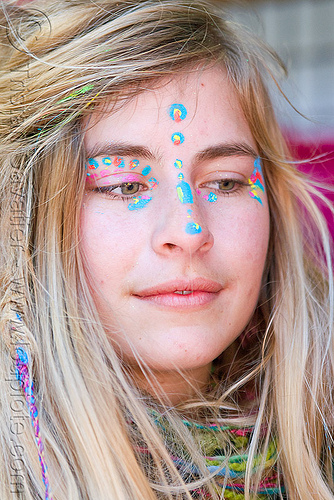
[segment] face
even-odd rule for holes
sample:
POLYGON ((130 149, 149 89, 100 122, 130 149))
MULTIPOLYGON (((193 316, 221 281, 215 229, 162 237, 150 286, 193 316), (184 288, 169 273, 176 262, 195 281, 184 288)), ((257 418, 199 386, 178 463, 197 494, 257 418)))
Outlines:
POLYGON ((197 380, 206 379, 212 361, 234 341, 248 323, 257 304, 269 239, 269 213, 261 165, 254 140, 242 112, 234 89, 222 69, 212 69, 177 78, 154 90, 145 91, 116 111, 101 114, 96 111, 91 115, 85 136, 86 160, 86 192, 81 215, 81 245, 97 308, 107 331, 123 359, 136 370, 137 363, 133 351, 153 370, 172 380, 178 370, 189 373, 197 380))

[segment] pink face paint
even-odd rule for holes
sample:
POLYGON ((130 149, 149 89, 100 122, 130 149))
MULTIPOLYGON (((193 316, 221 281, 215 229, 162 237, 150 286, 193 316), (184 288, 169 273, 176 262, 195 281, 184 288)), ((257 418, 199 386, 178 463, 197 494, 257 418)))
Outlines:
POLYGON ((178 123, 185 119, 187 115, 187 111, 184 105, 180 104, 174 104, 170 106, 169 110, 169 114, 172 119, 176 122, 178 123))
MULTIPOLYGON (((124 162, 123 158, 119 157, 115 157, 114 159, 106 157, 98 161, 92 157, 87 161, 88 165, 88 170, 86 165, 86 181, 91 184, 93 181, 97 181, 104 178, 108 177, 112 175, 118 175, 117 179, 118 179, 120 183, 127 182, 137 182, 141 183, 142 179, 139 175, 134 173, 124 176, 122 165, 124 162)), ((102 183, 106 185, 110 182, 109 180, 102 183)))
POLYGON ((256 200, 263 206, 262 198, 261 200, 261 195, 263 195, 265 189, 264 188, 265 185, 262 170, 261 160, 258 156, 254 162, 254 169, 248 181, 250 185, 249 195, 256 200))
POLYGON ((207 201, 208 201, 212 203, 217 201, 217 195, 215 193, 211 192, 208 194, 201 195, 201 190, 197 189, 196 188, 196 193, 200 196, 207 201))
POLYGON ((172 134, 171 139, 172 140, 174 145, 179 145, 183 143, 185 139, 183 134, 181 132, 177 132, 172 134))
POLYGON ((99 174, 99 175, 101 178, 105 177, 110 176, 111 171, 110 173, 110 171, 105 169, 106 170, 102 170, 99 174))

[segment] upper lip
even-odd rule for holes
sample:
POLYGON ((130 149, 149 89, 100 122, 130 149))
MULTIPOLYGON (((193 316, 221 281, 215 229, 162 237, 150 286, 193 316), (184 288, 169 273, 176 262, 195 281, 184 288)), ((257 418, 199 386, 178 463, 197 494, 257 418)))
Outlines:
POLYGON ((217 293, 222 290, 223 286, 217 282, 204 278, 199 277, 192 279, 179 279, 173 280, 150 287, 141 290, 133 294, 142 297, 172 293, 178 291, 199 291, 211 293, 217 293))

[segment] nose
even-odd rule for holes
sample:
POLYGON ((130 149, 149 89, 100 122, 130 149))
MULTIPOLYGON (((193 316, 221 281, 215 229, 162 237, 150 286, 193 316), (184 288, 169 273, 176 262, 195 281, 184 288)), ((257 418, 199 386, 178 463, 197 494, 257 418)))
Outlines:
POLYGON ((193 203, 180 203, 180 201, 175 195, 175 189, 168 200, 166 196, 164 207, 160 206, 159 213, 152 236, 152 247, 156 253, 167 255, 177 252, 185 252, 189 254, 193 254, 197 253, 203 254, 211 249, 214 243, 214 238, 212 233, 209 228, 209 222, 205 213, 201 212, 198 202, 194 196, 193 203))

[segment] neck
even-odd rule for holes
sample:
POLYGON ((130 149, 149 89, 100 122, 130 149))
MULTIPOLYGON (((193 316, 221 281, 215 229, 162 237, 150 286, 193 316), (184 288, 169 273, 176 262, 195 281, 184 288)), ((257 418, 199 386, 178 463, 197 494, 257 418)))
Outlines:
POLYGON ((181 371, 151 371, 147 375, 137 367, 131 367, 130 372, 135 384, 143 391, 149 394, 162 403, 170 406, 174 406, 184 402, 197 396, 204 391, 208 384, 210 379, 211 363, 193 370, 181 371))

